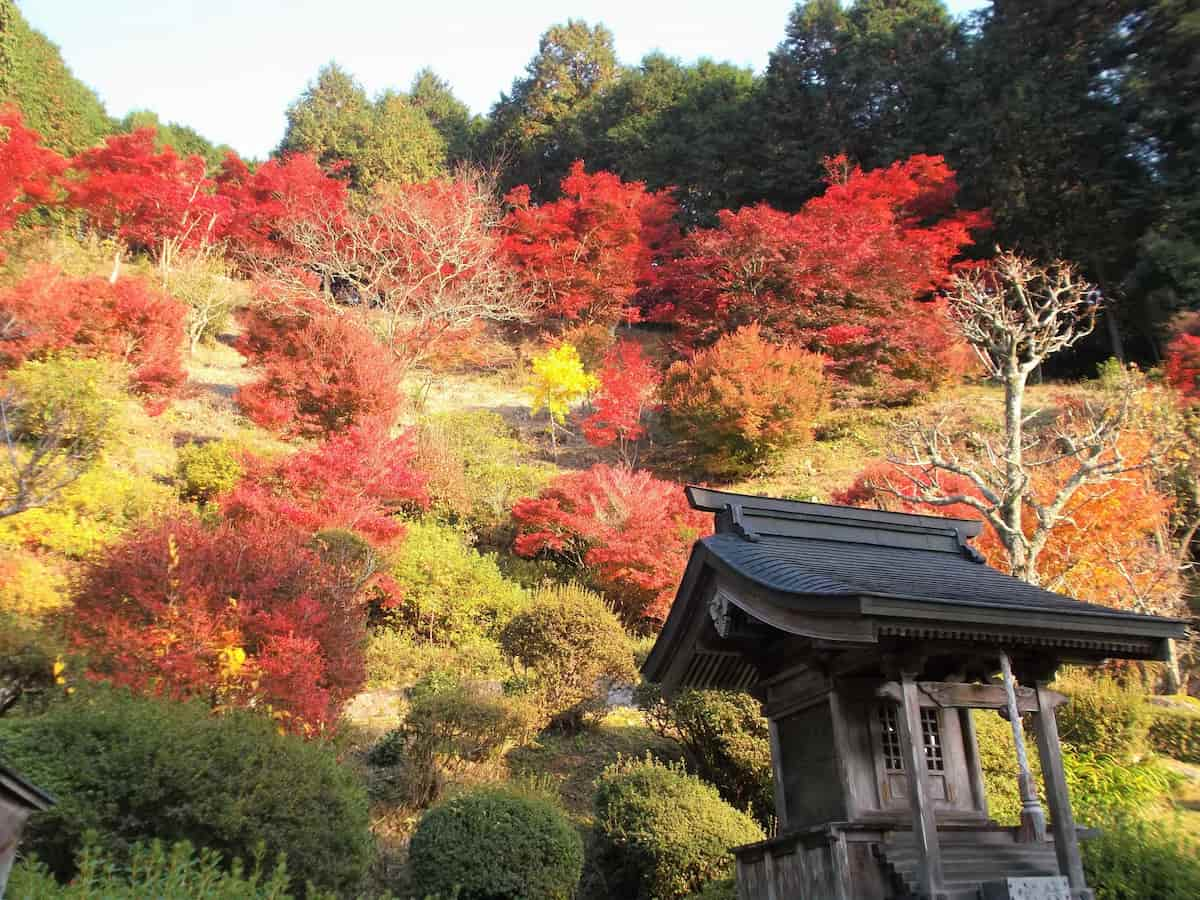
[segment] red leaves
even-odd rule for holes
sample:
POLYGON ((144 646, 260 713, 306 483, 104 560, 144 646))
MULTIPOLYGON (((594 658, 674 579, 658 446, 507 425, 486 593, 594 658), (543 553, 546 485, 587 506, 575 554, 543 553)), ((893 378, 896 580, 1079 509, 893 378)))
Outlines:
POLYGON ((957 188, 953 173, 939 157, 919 156, 867 173, 832 159, 831 172, 840 171, 826 192, 792 216, 761 205, 721 213, 718 228, 696 230, 683 239, 678 256, 662 268, 654 317, 676 322, 688 343, 703 345, 740 326, 757 321, 772 340, 790 339, 829 356, 831 372, 846 382, 871 386, 884 401, 903 401, 964 365, 966 358, 959 350, 939 304, 920 301, 948 279, 954 256, 970 242, 970 230, 985 223, 980 214, 955 212, 950 205, 957 188))
POLYGON ((648 472, 597 465, 585 471, 560 476, 536 497, 523 499, 514 506, 513 517, 519 528, 514 548, 521 556, 549 555, 584 570, 630 623, 662 623, 667 614, 693 542, 711 529, 710 517, 690 509, 680 485, 654 478, 648 472))
POLYGON ((154 128, 142 128, 131 133, 108 136, 103 145, 83 152, 71 161, 71 177, 63 181, 68 204, 84 211, 94 227, 116 236, 132 248, 159 253, 164 241, 171 240, 182 246, 195 246, 210 238, 220 218, 228 212, 228 202, 213 193, 214 184, 205 177, 205 161, 196 155, 180 159, 171 147, 156 151, 154 128))
POLYGON ((400 375, 393 355, 368 332, 344 317, 328 312, 316 301, 299 308, 260 307, 242 317, 246 330, 237 348, 262 370, 258 380, 239 389, 237 400, 249 418, 261 426, 292 435, 318 437, 377 420, 388 427, 394 422, 403 399, 399 387, 400 375))
POLYGON ((425 478, 411 468, 416 448, 407 436, 391 439, 378 427, 355 427, 311 449, 298 451, 274 466, 252 461, 246 478, 222 502, 223 511, 231 521, 272 521, 310 533, 329 528, 353 530, 380 544, 400 536, 402 527, 392 514, 402 508, 426 506, 425 478))
POLYGON ((41 146, 39 135, 24 126, 20 112, 13 108, 0 109, 0 127, 5 133, 0 145, 0 234, 10 231, 20 216, 37 205, 51 203, 56 199, 56 180, 66 167, 66 161, 53 151, 41 146))
POLYGON ((599 373, 600 387, 591 401, 596 411, 583 422, 582 429, 585 438, 595 446, 605 447, 619 441, 623 450, 640 439, 646 431, 642 423, 642 416, 656 405, 654 399, 662 378, 652 362, 645 356, 640 345, 632 341, 622 341, 609 350, 599 373))
POLYGON ((400 508, 425 505, 424 479, 411 468, 412 447, 407 438, 388 439, 384 432, 359 428, 272 464, 249 459, 244 480, 220 501, 222 519, 211 527, 186 514, 147 527, 109 550, 87 570, 70 630, 77 645, 87 649, 95 673, 136 689, 179 697, 200 696, 217 706, 268 706, 293 730, 308 733, 332 727, 342 703, 360 687, 363 674, 362 638, 369 590, 387 590, 357 534, 380 546, 401 536, 402 528, 392 514, 400 508))
POLYGON ((1193 313, 1182 318, 1178 325, 1177 332, 1166 348, 1164 367, 1166 379, 1179 394, 1185 405, 1200 405, 1200 313, 1193 313))
POLYGON ((35 269, 18 283, 0 293, 0 364, 13 367, 26 359, 66 348, 85 356, 108 355, 132 366, 134 387, 146 396, 163 400, 179 389, 186 377, 182 367, 183 325, 188 311, 182 303, 151 288, 142 279, 119 279, 115 284, 99 277, 71 278, 47 268, 35 269))
POLYGON ((672 242, 678 230, 671 220, 677 208, 669 192, 649 193, 641 182, 622 182, 620 177, 608 172, 586 173, 582 161, 576 161, 561 185, 563 198, 537 206, 530 205, 528 187, 516 188, 506 198, 513 208, 503 224, 508 233, 503 246, 528 290, 538 299, 545 317, 570 320, 581 319, 608 325, 637 318, 637 311, 631 304, 636 290, 653 277, 651 261, 662 248, 672 242))
POLYGON ((111 550, 87 571, 70 626, 74 642, 88 651, 93 672, 135 689, 175 697, 204 697, 217 706, 256 706, 277 712, 293 731, 309 732, 333 726, 341 704, 362 684, 363 666, 359 645, 365 612, 298 532, 277 529, 268 521, 244 521, 208 529, 192 516, 182 516, 145 529, 111 550))

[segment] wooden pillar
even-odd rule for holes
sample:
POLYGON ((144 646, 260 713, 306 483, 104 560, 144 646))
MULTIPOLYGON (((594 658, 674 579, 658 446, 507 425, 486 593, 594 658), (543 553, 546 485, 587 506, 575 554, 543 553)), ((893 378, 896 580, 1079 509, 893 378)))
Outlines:
POLYGON ((1019 787, 1022 804, 1019 840, 1027 842, 1044 842, 1046 838, 1046 827, 1045 818, 1030 771, 1022 723, 1016 697, 1016 684, 1007 652, 1000 651, 999 655, 1007 701, 1007 710, 1012 729, 1019 770, 1019 787))
POLYGON ((1036 732, 1050 814, 1056 853, 1061 874, 1067 877, 1072 895, 1077 900, 1091 900, 1093 894, 1086 886, 1077 834, 1061 757, 1061 750, 1054 708, 1055 695, 1049 691, 1045 682, 1037 681, 1036 686, 1038 704, 1036 732))
POLYGON ((972 708, 963 708, 957 709, 964 750, 965 761, 975 807, 986 817, 988 813, 988 807, 986 789, 979 752, 977 734, 974 722, 972 708))
POLYGON ((937 899, 943 893, 943 870, 935 815, 927 779, 927 765, 924 751, 918 692, 914 672, 901 672, 901 713, 898 717, 913 820, 913 833, 921 864, 920 885, 924 897, 937 899))

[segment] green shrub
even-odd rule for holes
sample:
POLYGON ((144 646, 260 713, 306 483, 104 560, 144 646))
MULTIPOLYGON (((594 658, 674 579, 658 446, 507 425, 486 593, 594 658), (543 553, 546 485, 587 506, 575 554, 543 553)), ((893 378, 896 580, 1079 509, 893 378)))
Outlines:
POLYGON ((433 895, 471 900, 566 900, 573 897, 582 871, 583 849, 581 838, 565 814, 548 801, 488 786, 461 794, 428 811, 421 819, 410 843, 410 867, 416 896, 433 895))
POLYGON ((1200 713, 1184 709, 1174 708, 1152 707, 1150 713, 1150 722, 1148 736, 1150 746, 1157 753, 1185 762, 1200 763, 1200 713))
POLYGON ((387 734, 370 752, 369 759, 374 765, 398 765, 402 767, 400 783, 403 801, 415 807, 425 807, 439 799, 449 783, 473 770, 487 775, 507 751, 524 742, 540 728, 542 720, 536 706, 524 698, 505 696, 498 686, 461 681, 456 673, 438 672, 424 677, 410 690, 409 709, 400 726, 387 734))
POLYGON ((0 387, 0 396, 7 392, 14 396, 13 407, 6 411, 10 429, 18 439, 38 441, 53 433, 58 443, 72 445, 74 454, 84 458, 95 458, 112 435, 114 421, 124 395, 127 379, 121 367, 106 359, 83 359, 64 354, 42 360, 29 360, 7 375, 0 387))
POLYGON ((568 586, 545 587, 536 591, 527 606, 511 620, 500 635, 500 644, 508 655, 525 667, 544 709, 552 719, 567 727, 576 727, 586 718, 594 718, 605 710, 609 691, 615 684, 635 682, 637 675, 633 662, 632 645, 619 619, 599 595, 573 584, 568 586))
POLYGON ((118 467, 105 456, 101 458, 46 506, 28 510, 20 515, 0 519, 0 545, 21 546, 46 550, 78 560, 85 559, 117 540, 137 524, 169 508, 176 503, 175 493, 169 486, 158 483, 152 476, 135 474, 118 467))
POLYGON ((1200 842, 1180 824, 1170 821, 1149 821, 1137 818, 1116 818, 1102 823, 1101 832, 1097 837, 1082 843, 1086 881, 1098 900, 1192 900, 1200 895, 1200 842))
POLYGON ((167 292, 188 305, 187 330, 190 350, 194 354, 202 343, 211 343, 225 330, 234 311, 250 303, 253 294, 251 282, 234 278, 229 266, 220 255, 199 253, 186 255, 176 259, 170 271, 167 292))
POLYGON ((498 642, 484 637, 463 640, 456 646, 432 645, 418 639, 410 631, 384 627, 376 629, 369 635, 366 653, 367 687, 371 689, 407 687, 432 672, 439 670, 452 670, 460 673, 465 680, 502 679, 508 672, 508 666, 498 642))
POLYGON ((205 502, 232 489, 242 476, 243 468, 240 456, 240 448, 233 442, 222 440, 196 444, 189 444, 179 449, 176 471, 176 478, 182 496, 186 499, 205 502))
POLYGON ((0 754, 33 781, 56 796, 57 806, 32 818, 22 843, 60 877, 72 876, 85 834, 92 830, 115 861, 127 862, 134 843, 152 838, 172 842, 183 840, 219 852, 224 860, 253 858, 261 844, 269 859, 285 853, 294 886, 310 880, 320 888, 343 890, 355 887, 370 862, 372 847, 365 790, 325 744, 279 733, 272 719, 243 711, 214 716, 206 704, 136 697, 124 692, 96 688, 54 705, 40 717, 0 720, 0 754))
POLYGON ((621 761, 609 767, 599 779, 594 802, 596 840, 600 866, 607 880, 610 896, 662 900, 682 898, 714 879, 731 876, 733 864, 731 848, 764 839, 763 831, 751 817, 726 803, 715 789, 677 767, 647 759, 640 761, 621 761))
POLYGON ((653 685, 645 684, 637 692, 638 705, 646 712, 648 722, 655 731, 682 744, 687 754, 689 765, 704 780, 716 786, 724 799, 739 809, 749 808, 765 827, 775 814, 768 725, 758 701, 744 692, 724 691, 683 691, 668 699, 653 685))
POLYGON ((501 416, 488 411, 456 411, 436 414, 423 419, 417 430, 418 463, 429 478, 428 488, 434 512, 451 522, 466 525, 477 533, 488 533, 507 523, 509 510, 516 499, 537 494, 556 473, 552 466, 524 461, 525 447, 501 416))
POLYGON ((48 868, 36 860, 20 862, 12 871, 6 896, 14 900, 182 900, 201 897, 205 900, 289 900, 287 867, 281 860, 267 877, 257 866, 247 873, 239 860, 229 867, 223 865, 219 854, 203 849, 197 852, 186 842, 180 842, 168 849, 160 841, 132 846, 127 864, 119 863, 107 857, 102 849, 91 844, 84 847, 77 861, 78 873, 67 886, 60 885, 48 868))
POLYGON ((411 631, 416 637, 429 643, 454 645, 483 636, 495 636, 524 602, 525 595, 520 586, 504 578, 492 556, 478 553, 460 531, 437 523, 416 521, 408 524, 405 538, 390 560, 390 572, 404 601, 388 615, 388 624, 411 631))
POLYGON ((1075 748, 1095 755, 1127 759, 1144 749, 1149 721, 1149 708, 1146 695, 1131 687, 1126 687, 1107 677, 1093 678, 1079 673, 1060 679, 1054 686, 1069 696, 1070 702, 1056 709, 1061 741, 1075 748))
MULTIPOLYGON (((1134 813, 1163 799, 1172 787, 1169 773, 1153 760, 1131 762, 1126 759, 1075 751, 1069 746, 1064 746, 1062 758, 1075 818, 1083 824, 1092 824, 1115 815, 1134 813)), ((1019 821, 1021 804, 1017 783, 1018 773, 1010 723, 996 715, 976 712, 974 718, 990 816, 1003 824, 1015 824, 1019 821)), ((1041 766, 1034 739, 1027 720, 1026 742, 1031 772, 1045 806, 1041 766)))

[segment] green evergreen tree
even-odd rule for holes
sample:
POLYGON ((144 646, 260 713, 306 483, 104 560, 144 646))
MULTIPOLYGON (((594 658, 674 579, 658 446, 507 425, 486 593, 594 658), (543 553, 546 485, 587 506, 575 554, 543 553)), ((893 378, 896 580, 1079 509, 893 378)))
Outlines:
POLYGON ((97 143, 115 127, 96 94, 74 76, 64 63, 58 47, 29 25, 12 0, 0 0, 0 103, 13 104, 20 108, 27 125, 39 133, 46 145, 66 155, 72 155, 97 143))
POLYGON ((334 167, 344 163, 343 174, 355 188, 368 188, 380 181, 410 182, 429 178, 444 170, 446 149, 445 142, 424 112, 401 93, 385 92, 372 102, 360 84, 347 72, 335 63, 330 63, 319 71, 317 78, 287 110, 288 126, 278 152, 306 152, 314 154, 322 166, 334 167))
POLYGON ((473 115, 468 106, 455 96, 449 84, 431 69, 425 67, 415 76, 409 91, 409 97, 412 104, 423 111, 445 142, 447 159, 451 164, 461 162, 472 157, 475 143, 484 124, 482 117, 473 115))
POLYGON ((215 145, 192 128, 178 123, 163 123, 157 114, 149 110, 136 110, 127 114, 119 123, 119 129, 127 133, 140 128, 150 127, 156 129, 156 144, 160 149, 170 145, 179 156, 200 155, 211 169, 218 167, 228 152, 233 150, 227 145, 215 145))
POLYGON ((541 36, 538 51, 527 66, 525 75, 515 80, 510 93, 503 95, 493 108, 483 142, 486 153, 506 163, 506 180, 512 184, 528 184, 539 199, 552 195, 573 159, 571 148, 578 145, 579 120, 586 107, 616 81, 620 70, 615 53, 612 33, 602 25, 590 26, 582 20, 570 20, 564 25, 554 25, 541 36))
POLYGON ((790 17, 784 42, 772 53, 763 86, 761 109, 766 160, 762 168, 760 193, 777 206, 793 209, 823 189, 823 157, 842 153, 869 169, 921 152, 944 153, 955 122, 954 91, 960 32, 941 0, 860 0, 845 8, 839 0, 806 0, 796 6, 790 17))

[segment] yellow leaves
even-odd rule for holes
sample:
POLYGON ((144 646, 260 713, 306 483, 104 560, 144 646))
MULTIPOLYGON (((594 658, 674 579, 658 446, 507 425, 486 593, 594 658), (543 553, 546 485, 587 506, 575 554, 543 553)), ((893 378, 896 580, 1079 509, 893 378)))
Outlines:
POLYGON ((562 425, 572 405, 581 401, 598 387, 598 380, 585 371, 577 349, 572 344, 564 343, 533 358, 531 366, 531 380, 525 391, 531 398, 533 414, 545 408, 555 423, 562 425))
POLYGON ((65 675, 66 665, 61 656, 57 656, 52 666, 52 674, 56 685, 65 685, 66 681, 65 675))
POLYGON ((218 654, 219 671, 223 679, 228 680, 236 679, 244 667, 247 659, 245 650, 239 646, 228 646, 220 650, 218 654))

